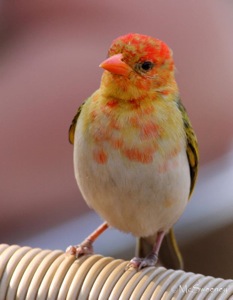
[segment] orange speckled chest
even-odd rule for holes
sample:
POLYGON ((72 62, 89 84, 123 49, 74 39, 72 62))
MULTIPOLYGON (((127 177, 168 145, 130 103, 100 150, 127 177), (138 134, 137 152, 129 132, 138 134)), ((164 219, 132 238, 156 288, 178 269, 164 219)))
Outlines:
MULTIPOLYGON (((162 97, 153 99, 142 98, 137 100, 133 99, 129 101, 103 97, 99 89, 89 98, 83 108, 82 113, 83 126, 84 134, 90 143, 90 147, 92 147, 92 156, 94 161, 99 164, 106 164, 111 157, 113 152, 118 152, 124 162, 131 161, 146 164, 152 163, 157 152, 166 161, 176 156, 185 144, 185 135, 183 125, 182 116, 174 101, 166 100, 162 97)), ((166 169, 164 162, 160 167, 162 172, 166 169)))

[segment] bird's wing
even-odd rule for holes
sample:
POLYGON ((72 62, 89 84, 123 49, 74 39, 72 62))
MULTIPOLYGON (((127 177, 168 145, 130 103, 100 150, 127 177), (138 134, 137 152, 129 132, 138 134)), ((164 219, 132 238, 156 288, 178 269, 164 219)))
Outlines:
POLYGON ((187 140, 186 149, 187 157, 189 162, 190 172, 191 183, 190 188, 190 192, 189 196, 191 196, 192 192, 193 192, 197 177, 198 172, 199 156, 197 139, 188 116, 185 108, 179 99, 177 102, 178 107, 182 114, 183 122, 185 130, 186 136, 186 142, 187 140))
POLYGON ((75 115, 69 128, 69 142, 72 144, 74 144, 74 138, 75 130, 78 118, 80 115, 82 108, 84 104, 84 102, 78 109, 76 115, 75 115))
MULTIPOLYGON (((180 100, 178 98, 177 105, 182 115, 184 125, 186 137, 186 151, 190 169, 190 176, 191 180, 189 198, 193 191, 196 182, 198 171, 198 165, 199 159, 197 139, 187 114, 186 110, 180 100)), ((183 269, 183 261, 182 256, 175 238, 174 230, 172 227, 164 238, 160 251, 159 256, 160 260, 165 267, 175 269, 183 269)), ((141 257, 145 257, 152 249, 153 242, 155 241, 155 237, 151 237, 147 238, 139 238, 137 245, 136 254, 141 257)))

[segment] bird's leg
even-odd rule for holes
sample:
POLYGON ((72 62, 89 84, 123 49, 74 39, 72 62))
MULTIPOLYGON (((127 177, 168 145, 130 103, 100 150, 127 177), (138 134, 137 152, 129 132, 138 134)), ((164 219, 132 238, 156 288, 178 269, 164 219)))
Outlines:
POLYGON ((100 225, 97 229, 86 238, 81 244, 73 246, 69 246, 66 250, 66 253, 73 255, 75 255, 77 258, 83 255, 92 254, 93 254, 93 244, 96 239, 109 227, 106 221, 104 223, 100 225))
POLYGON ((135 258, 131 259, 129 263, 126 267, 126 269, 129 269, 131 267, 135 268, 139 270, 145 267, 153 266, 157 263, 158 259, 158 256, 159 252, 165 233, 164 231, 161 231, 157 233, 156 241, 155 241, 152 252, 148 254, 145 258, 133 257, 135 258))

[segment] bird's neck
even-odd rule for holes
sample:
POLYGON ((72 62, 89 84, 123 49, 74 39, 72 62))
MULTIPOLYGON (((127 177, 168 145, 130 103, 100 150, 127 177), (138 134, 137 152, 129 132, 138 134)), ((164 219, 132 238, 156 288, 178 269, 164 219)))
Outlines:
POLYGON ((132 83, 131 79, 120 76, 115 76, 109 73, 104 72, 101 82, 100 88, 102 95, 106 98, 112 98, 117 99, 123 101, 130 101, 134 100, 138 101, 142 101, 146 98, 147 99, 154 100, 163 98, 167 100, 171 99, 172 100, 179 94, 178 87, 174 78, 175 77, 171 77, 169 81, 163 82, 156 86, 152 81, 148 80, 144 80, 142 79, 132 83))

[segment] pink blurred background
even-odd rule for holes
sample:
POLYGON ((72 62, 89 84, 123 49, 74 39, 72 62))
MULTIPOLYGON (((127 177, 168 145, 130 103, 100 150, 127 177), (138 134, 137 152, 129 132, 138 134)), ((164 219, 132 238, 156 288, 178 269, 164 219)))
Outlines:
MULTIPOLYGON (((200 0, 192 1, 179 0, 117 1, 86 2, 67 0, 36 1, 17 0, 13 1, 2 1, 0 9, 1 24, 0 37, 0 115, 1 158, 0 179, 0 242, 15 243, 45 231, 71 219, 78 218, 89 210, 79 192, 73 175, 72 147, 68 142, 68 127, 78 107, 94 90, 98 88, 102 71, 97 65, 105 58, 111 41, 119 35, 135 32, 151 35, 165 41, 173 50, 177 71, 176 77, 179 85, 182 99, 188 111, 199 140, 201 160, 201 168, 225 155, 231 149, 233 137, 233 57, 233 40, 232 36, 233 20, 233 1, 200 0)), ((198 203, 205 206, 204 198, 198 203)))

